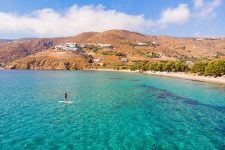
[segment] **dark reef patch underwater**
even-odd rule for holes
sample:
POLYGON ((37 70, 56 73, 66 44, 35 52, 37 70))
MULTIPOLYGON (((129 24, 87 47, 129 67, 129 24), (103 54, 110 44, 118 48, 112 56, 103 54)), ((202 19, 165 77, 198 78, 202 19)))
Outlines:
POLYGON ((26 70, 22 71, 14 70, 0 70, 0 150, 17 149, 77 149, 81 150, 104 149, 144 150, 155 149, 183 149, 187 150, 200 149, 208 150, 215 149, 221 150, 225 148, 225 110, 225 96, 224 87, 212 84, 202 83, 186 80, 136 74, 113 72, 62 71, 34 71, 26 70), (57 102, 63 100, 65 92, 68 92, 68 101, 73 101, 73 104, 66 104, 57 102))
POLYGON ((178 96, 174 94, 173 93, 166 90, 161 89, 150 86, 144 85, 139 85, 141 86, 137 86, 143 88, 146 90, 145 93, 152 93, 154 94, 149 96, 155 96, 160 100, 164 100, 162 99, 166 100, 171 99, 171 100, 180 101, 186 104, 192 105, 196 105, 206 107, 212 109, 214 109, 220 111, 225 112, 225 106, 219 106, 207 104, 201 103, 198 101, 190 98, 186 98, 181 96, 178 96))

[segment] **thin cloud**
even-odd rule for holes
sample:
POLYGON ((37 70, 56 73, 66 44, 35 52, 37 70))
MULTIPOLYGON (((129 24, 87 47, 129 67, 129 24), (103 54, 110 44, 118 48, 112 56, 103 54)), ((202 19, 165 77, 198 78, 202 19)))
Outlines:
POLYGON ((194 8, 198 8, 202 6, 203 6, 203 0, 194 0, 194 8))
POLYGON ((195 16, 198 17, 205 18, 209 18, 213 16, 215 16, 215 12, 216 8, 219 8, 217 7, 221 6, 222 2, 221 0, 212 0, 208 1, 200 0, 194 0, 195 16))

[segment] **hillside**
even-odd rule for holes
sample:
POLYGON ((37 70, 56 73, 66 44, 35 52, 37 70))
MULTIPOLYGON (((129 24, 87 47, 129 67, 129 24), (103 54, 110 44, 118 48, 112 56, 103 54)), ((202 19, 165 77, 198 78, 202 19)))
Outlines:
MULTIPOLYGON (((25 64, 33 59, 39 59, 40 52, 47 50, 51 50, 57 44, 70 42, 71 43, 78 43, 96 45, 96 43, 111 44, 114 48, 97 48, 97 51, 90 48, 83 48, 84 54, 82 54, 87 56, 90 55, 95 59, 101 59, 101 63, 109 67, 113 67, 121 65, 120 59, 125 56, 130 61, 125 64, 131 64, 136 61, 158 61, 175 59, 182 60, 192 60, 190 61, 201 59, 212 59, 221 57, 225 57, 225 39, 200 39, 181 37, 159 36, 152 36, 124 30, 110 30, 103 32, 87 32, 76 35, 76 36, 60 38, 29 39, 22 39, 9 41, 7 40, 2 40, 0 43, 0 65, 4 66, 5 65, 9 66, 19 61, 20 65, 25 60, 25 64), (138 42, 147 43, 147 45, 137 45, 138 42), (33 55, 37 53, 37 55, 33 55)), ((56 53, 52 51, 48 51, 48 53, 56 53)), ((69 57, 69 54, 64 56, 65 58, 69 57)), ((45 60, 51 59, 46 56, 45 60)), ((61 57, 56 60, 60 61, 61 57)))
POLYGON ((6 64, 14 60, 25 57, 26 56, 34 54, 43 50, 45 50, 53 46, 54 42, 52 39, 19 39, 21 40, 5 41, 0 42, 0 64, 6 64))
POLYGON ((84 55, 79 55, 78 53, 71 51, 45 50, 47 51, 39 52, 37 53, 14 61, 6 66, 7 69, 22 69, 49 70, 75 70, 79 69, 79 70, 88 68, 87 57, 84 55))

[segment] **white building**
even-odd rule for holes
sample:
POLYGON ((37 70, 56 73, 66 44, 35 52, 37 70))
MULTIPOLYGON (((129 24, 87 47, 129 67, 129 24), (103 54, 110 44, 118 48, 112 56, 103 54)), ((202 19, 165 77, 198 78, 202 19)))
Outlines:
POLYGON ((121 62, 128 62, 128 59, 126 58, 121 58, 121 62))
POLYGON ((94 60, 93 58, 94 63, 98 63, 103 59, 99 58, 95 58, 94 60))
POLYGON ((203 38, 195 38, 196 41, 203 41, 205 39, 203 38))
POLYGON ((141 46, 148 46, 150 44, 142 42, 138 42, 137 44, 136 42, 136 45, 141 46))
POLYGON ((78 44, 74 43, 66 43, 64 44, 57 45, 56 44, 55 49, 60 50, 72 50, 76 51, 80 50, 80 46, 78 44))
POLYGON ((113 48, 112 44, 106 44, 98 43, 97 45, 101 47, 102 48, 113 48))
POLYGON ((225 38, 222 36, 202 36, 200 37, 195 37, 194 39, 198 41, 207 40, 221 40, 225 38))
POLYGON ((159 42, 155 41, 154 41, 150 43, 154 46, 159 46, 159 42))
POLYGON ((86 46, 86 44, 80 44, 78 45, 82 48, 85 48, 86 46))

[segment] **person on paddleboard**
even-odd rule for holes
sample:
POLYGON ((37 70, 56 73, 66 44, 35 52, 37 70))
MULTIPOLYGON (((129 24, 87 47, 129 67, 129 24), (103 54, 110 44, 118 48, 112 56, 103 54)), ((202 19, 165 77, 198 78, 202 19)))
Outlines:
POLYGON ((64 95, 64 102, 68 101, 67 100, 67 95, 68 97, 67 91, 64 95))

